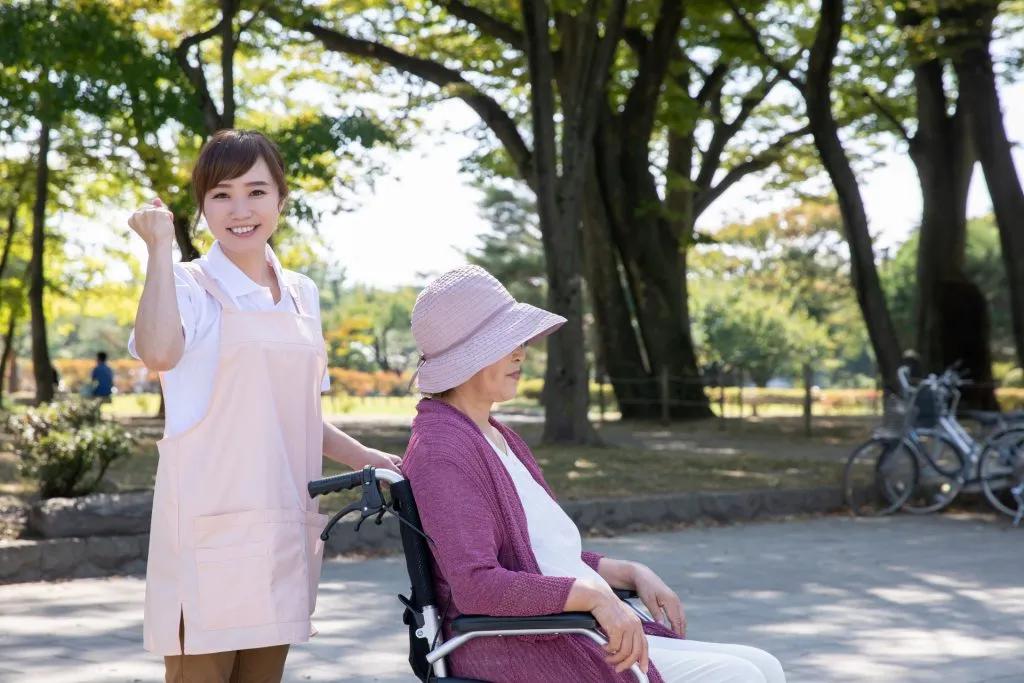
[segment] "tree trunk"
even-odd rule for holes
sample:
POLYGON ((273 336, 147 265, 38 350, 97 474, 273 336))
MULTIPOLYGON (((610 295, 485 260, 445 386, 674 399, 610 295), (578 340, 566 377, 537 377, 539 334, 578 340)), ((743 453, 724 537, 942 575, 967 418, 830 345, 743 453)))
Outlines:
POLYGON ((900 346, 887 306, 875 265, 872 243, 866 213, 857 180, 838 134, 838 127, 831 108, 831 72, 841 34, 843 19, 843 0, 822 0, 819 24, 809 60, 804 93, 811 132, 820 157, 836 191, 851 259, 851 279, 883 380, 888 389, 895 390, 898 385, 896 374, 900 361, 900 346))
POLYGON ((33 229, 31 241, 32 250, 30 264, 29 289, 29 303, 31 314, 32 351, 33 367, 36 389, 35 400, 36 404, 47 403, 54 399, 54 374, 48 347, 44 300, 45 279, 44 266, 45 247, 46 243, 45 226, 49 171, 48 162, 48 154, 51 142, 51 128, 48 121, 44 120, 41 123, 39 159, 37 163, 36 194, 33 215, 33 229))
POLYGON ((546 0, 524 0, 521 4, 531 84, 531 117, 534 140, 535 180, 538 213, 544 247, 548 286, 547 296, 549 309, 567 319, 566 325, 547 339, 548 360, 545 375, 545 424, 542 439, 545 443, 588 443, 595 437, 588 418, 589 393, 582 319, 581 254, 582 248, 580 229, 581 198, 568 174, 575 170, 566 167, 569 160, 578 150, 574 138, 580 131, 579 117, 574 115, 572 101, 563 100, 562 154, 558 154, 555 125, 554 60, 550 48, 548 7, 546 0))
MULTIPOLYGON (((675 419, 709 418, 711 413, 698 368, 691 333, 686 284, 686 250, 683 242, 692 232, 692 223, 685 230, 671 223, 652 208, 662 204, 648 166, 648 148, 645 140, 629 140, 623 133, 629 126, 605 109, 595 139, 595 173, 597 180, 594 198, 602 201, 604 227, 623 264, 623 288, 629 293, 640 343, 639 351, 607 341, 606 356, 619 358, 632 375, 611 379, 624 418, 657 419, 662 416, 660 379, 664 370, 669 376, 669 416, 675 419)), ((625 341, 620 333, 615 340, 625 341)))
MULTIPOLYGON (((8 328, 4 337, 2 354, 0 352, 0 408, 2 408, 4 399, 4 383, 10 363, 13 346, 14 335, 18 320, 18 309, 13 305, 9 305, 9 315, 8 328)), ((7 231, 4 242, 2 254, 0 254, 0 284, 5 277, 14 238, 19 228, 17 217, 20 202, 16 200, 9 213, 7 231)))
POLYGON ((8 369, 11 363, 18 318, 16 311, 12 307, 10 314, 7 330, 4 336, 2 355, 0 355, 0 407, 4 406, 4 385, 8 369))
POLYGON ((943 83, 943 65, 938 59, 920 63, 914 67, 918 129, 910 142, 910 155, 916 167, 922 192, 923 209, 917 258, 917 348, 925 373, 940 372, 959 360, 975 384, 963 391, 963 407, 991 410, 999 408, 994 391, 990 349, 988 304, 982 292, 967 276, 965 268, 967 229, 967 197, 975 159, 968 126, 966 106, 961 96, 954 115, 948 113, 947 95, 943 83))
POLYGON ((585 275, 590 293, 596 325, 598 353, 601 367, 612 384, 622 419, 642 418, 657 410, 658 395, 651 379, 649 366, 645 362, 631 312, 632 302, 627 299, 627 288, 622 276, 617 249, 611 239, 611 228, 602 197, 596 188, 596 180, 592 178, 588 184, 583 209, 584 255, 585 275))
POLYGON ((973 139, 986 181, 1000 233, 1002 252, 1008 278, 1013 329, 1019 366, 1024 367, 1024 194, 1012 155, 1012 148, 1005 129, 990 50, 992 20, 994 15, 983 8, 974 8, 980 12, 986 12, 971 22, 973 30, 956 54, 955 67, 962 99, 969 104, 969 118, 973 139))
POLYGON ((175 215, 174 219, 175 237, 178 244, 181 255, 181 261, 185 262, 194 260, 200 256, 199 252, 192 239, 191 232, 191 221, 187 215, 175 215))

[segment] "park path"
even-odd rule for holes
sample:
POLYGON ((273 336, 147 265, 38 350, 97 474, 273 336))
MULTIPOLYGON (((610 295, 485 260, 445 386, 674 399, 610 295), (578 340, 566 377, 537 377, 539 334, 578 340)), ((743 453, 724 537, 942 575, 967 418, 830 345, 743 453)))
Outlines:
MULTIPOLYGON (((772 651, 785 665, 790 683, 968 683, 1024 681, 1024 531, 986 518, 948 515, 939 517, 857 520, 841 517, 779 523, 760 523, 586 540, 586 546, 611 555, 639 559, 658 571, 685 600, 692 639, 749 643, 772 651)), ((0 586, 0 680, 4 683, 113 683, 162 680, 162 665, 141 650, 141 614, 144 586, 140 578, 124 578, 0 586)), ((321 636, 293 649, 286 681, 415 683, 406 665, 406 635, 394 593, 408 589, 401 557, 360 561, 338 560, 326 563, 316 617, 321 636)))

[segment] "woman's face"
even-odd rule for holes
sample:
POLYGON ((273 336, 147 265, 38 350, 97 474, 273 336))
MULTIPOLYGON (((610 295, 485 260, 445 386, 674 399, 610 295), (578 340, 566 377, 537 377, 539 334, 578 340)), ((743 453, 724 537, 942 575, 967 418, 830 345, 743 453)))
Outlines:
POLYGON ((508 355, 497 362, 481 370, 462 386, 479 399, 494 403, 504 402, 516 398, 520 376, 521 365, 525 356, 525 345, 521 345, 508 355))
POLYGON ((230 180, 225 180, 207 192, 203 202, 203 212, 212 233, 226 251, 237 253, 259 250, 261 254, 268 240, 277 227, 282 202, 278 188, 265 161, 261 157, 245 174, 230 180))

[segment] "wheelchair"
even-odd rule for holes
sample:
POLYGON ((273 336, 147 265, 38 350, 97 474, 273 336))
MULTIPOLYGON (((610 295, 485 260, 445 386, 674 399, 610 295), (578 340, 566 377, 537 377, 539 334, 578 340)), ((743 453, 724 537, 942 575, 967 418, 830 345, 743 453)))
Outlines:
MULTIPOLYGON (((448 676, 445 656, 475 638, 538 635, 583 635, 603 646, 608 641, 599 630, 596 619, 589 613, 567 613, 530 617, 461 616, 451 622, 453 638, 445 643, 441 631, 444 616, 438 608, 434 587, 428 538, 422 529, 410 484, 401 475, 389 470, 378 470, 368 466, 362 470, 311 481, 307 488, 311 497, 360 488, 361 498, 333 515, 321 533, 320 539, 326 542, 334 525, 352 512, 359 512, 360 517, 355 527, 357 532, 364 521, 372 517, 378 526, 389 513, 398 519, 403 550, 411 588, 410 597, 399 595, 398 599, 404 607, 403 621, 409 628, 410 648, 409 663, 418 679, 424 683, 489 683, 479 680, 448 676), (385 497, 380 485, 381 481, 387 482, 389 497, 385 497)), ((618 597, 623 600, 644 620, 651 618, 629 601, 637 597, 633 591, 615 590, 618 597)), ((630 669, 638 683, 650 683, 648 678, 635 663, 630 669)))

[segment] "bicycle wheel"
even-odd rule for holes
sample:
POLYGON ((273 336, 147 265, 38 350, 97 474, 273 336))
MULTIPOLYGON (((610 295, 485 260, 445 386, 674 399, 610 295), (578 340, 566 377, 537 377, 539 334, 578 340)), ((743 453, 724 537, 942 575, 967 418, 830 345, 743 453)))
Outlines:
POLYGON ((843 480, 843 492, 845 502, 856 516, 882 516, 890 514, 901 508, 915 489, 918 476, 918 464, 916 454, 907 443, 898 439, 875 437, 858 447, 850 456, 844 469, 843 480))
POLYGON ((986 443, 980 456, 979 475, 984 493, 992 506, 1000 512, 1016 520, 1024 503, 1024 429, 1017 428, 1004 431, 993 435, 986 443))
POLYGON ((956 446, 952 439, 943 432, 930 430, 919 430, 914 432, 907 442, 916 453, 919 473, 916 487, 903 506, 903 510, 913 514, 925 514, 939 511, 951 504, 963 488, 966 479, 964 467, 964 456, 956 446))

